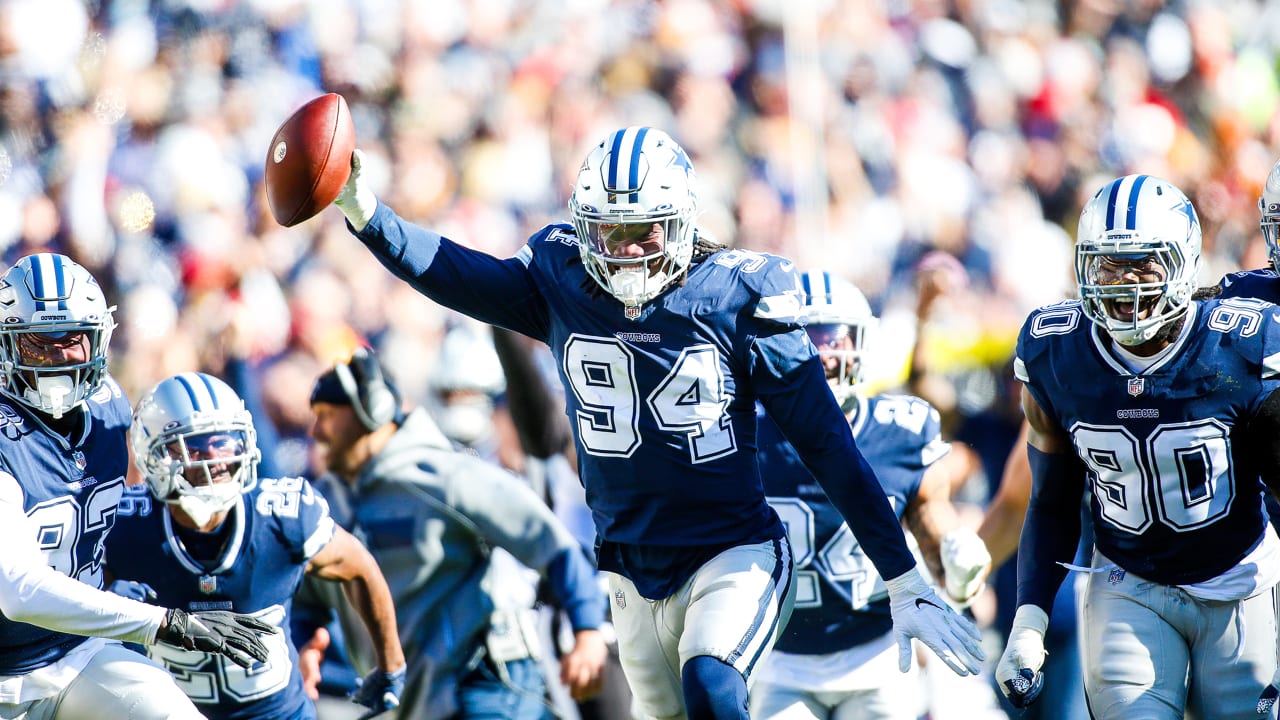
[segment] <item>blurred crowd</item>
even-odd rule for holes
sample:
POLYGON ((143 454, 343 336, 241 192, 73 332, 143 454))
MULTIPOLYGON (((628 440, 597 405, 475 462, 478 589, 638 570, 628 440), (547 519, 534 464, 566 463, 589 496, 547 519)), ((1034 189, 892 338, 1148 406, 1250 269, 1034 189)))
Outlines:
MULTIPOLYGON (((286 442, 280 473, 306 470, 307 391, 318 373, 362 340, 376 345, 410 400, 422 401, 450 317, 379 267, 332 210, 292 229, 274 223, 264 201, 263 164, 272 132, 297 106, 326 91, 346 97, 378 194, 404 216, 475 247, 506 256, 547 221, 562 220, 572 179, 589 146, 615 127, 643 123, 667 129, 691 154, 702 185, 701 228, 734 246, 789 255, 803 267, 837 271, 863 288, 881 317, 887 359, 874 372, 885 386, 905 381, 916 338, 929 335, 930 370, 962 377, 970 367, 1001 368, 1028 310, 1071 294, 1070 247, 1081 202, 1109 177, 1139 171, 1167 178, 1189 192, 1205 226, 1204 284, 1233 269, 1265 266, 1255 207, 1261 184, 1280 150, 1279 3, 1248 0, 613 0, 0 0, 0 250, 6 263, 38 249, 66 252, 101 279, 119 309, 112 370, 133 398, 167 374, 197 368, 221 375, 233 361, 253 375, 286 442), (916 328, 917 267, 937 250, 959 261, 947 298, 916 328)), ((995 398, 991 380, 958 388, 953 400, 979 407, 995 398)))

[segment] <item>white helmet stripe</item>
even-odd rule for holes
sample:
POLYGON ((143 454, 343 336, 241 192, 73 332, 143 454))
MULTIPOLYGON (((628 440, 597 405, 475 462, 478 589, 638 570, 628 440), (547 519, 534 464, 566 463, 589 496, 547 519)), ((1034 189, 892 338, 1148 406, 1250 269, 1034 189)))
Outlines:
POLYGON ((1142 188, 1148 176, 1144 175, 1130 175, 1113 184, 1109 201, 1105 228, 1109 231, 1120 229, 1136 229, 1137 213, 1137 207, 1142 188))
POLYGON ((61 256, 53 253, 42 253, 33 256, 32 272, 33 294, 39 311, 67 311, 66 299, 67 291, 64 285, 61 256))
POLYGON ((212 387, 203 375, 191 372, 186 372, 175 377, 184 389, 194 410, 205 411, 218 409, 218 401, 212 387))
POLYGON ((629 202, 634 203, 638 201, 637 195, 640 185, 640 170, 641 150, 648 131, 648 127, 630 127, 614 133, 611 142, 605 188, 609 193, 630 193, 629 202))

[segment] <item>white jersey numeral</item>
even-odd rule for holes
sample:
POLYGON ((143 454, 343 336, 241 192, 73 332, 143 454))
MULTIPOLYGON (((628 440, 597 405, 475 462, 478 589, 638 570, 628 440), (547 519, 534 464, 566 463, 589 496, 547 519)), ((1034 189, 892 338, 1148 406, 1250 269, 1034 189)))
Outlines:
POLYGON ((27 514, 37 531, 37 541, 50 566, 59 572, 95 587, 102 587, 102 570, 101 565, 102 541, 93 547, 90 557, 79 557, 79 546, 82 535, 96 531, 108 532, 114 523, 117 507, 124 490, 124 479, 120 478, 95 487, 82 506, 73 497, 64 496, 36 505, 27 514))
MULTIPOLYGON (((185 650, 164 644, 147 646, 148 653, 168 670, 188 697, 197 703, 214 704, 227 700, 243 703, 263 698, 280 691, 287 686, 293 668, 283 630, 259 636, 268 651, 268 659, 246 670, 225 656, 185 650), (215 664, 209 668, 209 660, 215 664)), ((278 628, 282 627, 285 615, 282 606, 274 605, 252 614, 257 618, 278 628)))
POLYGON ((867 555, 861 548, 852 531, 843 522, 832 538, 819 549, 815 547, 815 516, 813 510, 801 499, 788 497, 768 497, 768 501, 778 514, 785 527, 794 554, 797 588, 795 609, 810 609, 822 606, 820 590, 821 579, 824 575, 833 585, 848 583, 851 609, 858 610, 887 593, 887 588, 867 555))
POLYGON ((1228 428, 1214 418, 1187 423, 1158 425, 1145 439, 1136 438, 1127 428, 1119 426, 1093 426, 1080 424, 1072 428, 1072 438, 1093 477, 1092 491, 1102 517, 1114 526, 1132 534, 1140 534, 1157 521, 1181 533, 1210 524, 1229 513, 1235 492, 1228 428))
MULTIPOLYGON (((588 453, 600 456, 630 457, 641 444, 639 429, 640 407, 633 351, 617 339, 575 335, 566 342, 563 360, 565 377, 580 407, 575 411, 579 440, 588 453)), ((713 345, 698 345, 684 349, 669 372, 647 397, 646 404, 659 429, 686 435, 691 462, 697 464, 737 452, 736 441, 727 411, 730 397, 726 390, 718 351, 713 345)))

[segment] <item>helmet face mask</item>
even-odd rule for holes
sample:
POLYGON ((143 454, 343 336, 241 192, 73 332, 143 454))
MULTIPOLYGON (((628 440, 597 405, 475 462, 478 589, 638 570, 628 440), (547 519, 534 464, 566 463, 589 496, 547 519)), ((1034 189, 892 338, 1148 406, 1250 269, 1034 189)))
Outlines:
POLYGON ((100 387, 107 368, 107 350, 114 327, 113 308, 109 308, 99 285, 88 271, 64 256, 50 253, 41 253, 22 258, 0 278, 0 394, 57 419, 81 404, 100 387))
POLYGON ((1277 162, 1268 175, 1258 202, 1260 214, 1260 229, 1263 235, 1272 267, 1280 274, 1280 162, 1277 162))
POLYGON ((582 166, 569 203, 584 266, 591 277, 604 290, 629 308, 643 305, 679 280, 688 268, 693 253, 697 205, 695 172, 684 150, 664 132, 652 128, 632 127, 616 131, 591 151, 582 166))
POLYGON ((865 376, 865 357, 878 322, 862 292, 850 282, 826 272, 808 272, 801 276, 802 300, 807 320, 806 331, 824 361, 828 377, 828 383, 839 400, 843 400, 854 393, 865 376), (838 363, 827 364, 828 357, 838 359, 838 363))
POLYGON ((1143 175, 1130 175, 1110 182, 1095 194, 1082 211, 1075 251, 1076 278, 1085 315, 1123 346, 1137 346, 1154 339, 1161 329, 1185 314, 1196 286, 1201 247, 1201 227, 1191 203, 1181 191, 1166 181, 1143 175))
POLYGON ((234 506, 240 495, 256 487, 259 452, 251 416, 236 393, 221 380, 202 373, 184 373, 162 381, 138 403, 129 435, 135 460, 154 497, 164 502, 178 505, 199 525, 203 525, 209 518, 234 506))

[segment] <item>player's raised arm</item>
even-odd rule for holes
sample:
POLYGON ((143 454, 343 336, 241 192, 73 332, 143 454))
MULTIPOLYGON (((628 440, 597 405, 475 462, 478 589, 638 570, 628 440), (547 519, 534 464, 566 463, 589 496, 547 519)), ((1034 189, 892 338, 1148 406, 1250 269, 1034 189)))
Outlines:
POLYGON ((351 157, 351 174, 334 204, 343 212, 356 236, 392 273, 432 300, 487 323, 509 328, 536 338, 546 338, 547 310, 527 268, 538 240, 532 240, 514 258, 502 259, 466 247, 400 218, 388 207, 378 201, 364 176, 362 165, 368 161, 359 149, 351 157))

